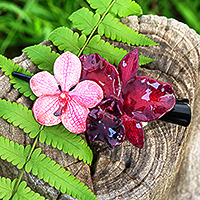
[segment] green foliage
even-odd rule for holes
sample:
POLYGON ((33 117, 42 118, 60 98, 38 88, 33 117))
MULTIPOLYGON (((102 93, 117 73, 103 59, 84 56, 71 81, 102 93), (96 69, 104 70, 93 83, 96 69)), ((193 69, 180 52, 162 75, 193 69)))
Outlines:
POLYGON ((18 104, 14 102, 12 103, 8 101, 0 99, 0 117, 2 117, 8 121, 8 122, 14 124, 12 125, 19 126, 25 133, 29 133, 31 132, 30 136, 32 138, 36 137, 40 130, 41 126, 41 125, 36 122, 33 116, 33 114, 31 110, 27 110, 29 109, 27 107, 20 104, 18 104))
MULTIPOLYGON (((35 1, 35 0, 26 1, 22 0, 18 1, 10 0, 8 1, 1 1, 0 10, 1 23, 0 24, 0 53, 4 53, 6 51, 8 57, 13 57, 20 54, 22 48, 29 46, 33 44, 37 44, 46 39, 47 39, 49 34, 56 28, 60 26, 72 27, 73 26, 68 18, 69 15, 76 10, 81 7, 89 7, 84 0, 66 0, 63 4, 62 0, 53 1, 51 0, 46 1, 40 0, 35 1)), ((137 0, 136 2, 141 5, 144 14, 155 14, 177 19, 182 22, 187 23, 190 27, 195 29, 200 34, 200 27, 198 22, 200 21, 200 11, 199 13, 200 1, 198 0, 193 0, 191 4, 191 0, 137 0)), ((88 0, 88 1, 93 9, 97 9, 97 13, 101 14, 105 12, 105 8, 109 6, 111 0, 97 0, 88 0)), ((142 14, 138 7, 138 13, 131 13, 138 15, 142 14)), ((122 3, 126 3, 127 1, 122 0, 122 3)), ((136 8, 135 4, 133 8, 136 8)), ((131 9, 131 6, 127 7, 131 9)))
MULTIPOLYGON (((141 9, 139 5, 133 1, 129 0, 124 1, 120 0, 107 1, 103 0, 93 1, 95 0, 87 0, 93 9, 97 9, 95 13, 88 10, 90 9, 84 8, 80 9, 72 14, 69 18, 74 24, 78 30, 82 31, 83 34, 80 37, 78 33, 73 33, 73 31, 63 27, 56 29, 48 38, 61 50, 67 51, 68 50, 74 53, 79 56, 83 53, 85 54, 98 53, 113 64, 118 64, 120 60, 125 55, 126 51, 121 49, 115 48, 106 42, 99 38, 104 35, 109 38, 126 43, 134 45, 140 45, 144 46, 149 45, 157 45, 157 44, 145 36, 137 32, 123 24, 109 12, 113 13, 120 16, 127 16, 136 12, 141 13, 140 11, 141 9), (86 35, 90 34, 86 41, 86 35), (100 18, 99 14, 103 14, 100 18), (96 34, 96 29, 98 34, 96 34)), ((147 63, 151 59, 146 59, 143 63, 147 63)))
POLYGON ((200 5, 200 1, 195 0, 191 2, 191 1, 186 0, 185 2, 177 0, 174 0, 172 1, 178 12, 181 13, 182 17, 186 22, 189 26, 195 28, 200 34, 200 29, 199 25, 200 15, 199 11, 200 5))
POLYGON ((26 159, 30 151, 31 146, 29 144, 25 149, 23 145, 19 145, 18 143, 14 143, 14 142, 4 138, 4 137, 1 136, 0 139, 0 155, 1 159, 6 160, 9 162, 12 162, 13 165, 18 165, 16 166, 20 169, 22 169, 26 162, 26 159))
POLYGON ((8 101, 0 99, 0 117, 2 117, 8 121, 9 123, 13 123, 13 125, 18 126, 26 133, 30 133, 29 137, 33 138, 37 136, 39 132, 40 132, 39 138, 40 142, 45 143, 61 150, 65 153, 72 155, 76 158, 78 158, 89 164, 91 164, 93 156, 92 152, 87 143, 83 141, 81 137, 76 134, 70 132, 62 126, 60 125, 55 126, 51 127, 44 127, 40 133, 41 128, 41 125, 36 122, 33 116, 33 115, 32 111, 27 109, 27 107, 20 104, 18 104, 14 102, 12 103, 8 101))
POLYGON ((82 34, 89 35, 95 27, 100 19, 100 15, 98 13, 94 14, 93 12, 89 11, 89 9, 84 7, 80 9, 72 14, 69 18, 73 23, 79 30, 82 30, 82 34))
POLYGON ((129 43, 127 44, 135 45, 139 46, 139 45, 143 46, 150 45, 156 45, 158 44, 151 40, 147 37, 141 34, 140 34, 129 27, 123 24, 116 18, 112 15, 108 13, 100 25, 99 24, 98 31, 99 35, 101 35, 101 36, 105 34, 105 35, 107 38, 111 38, 113 40, 121 41, 124 43, 129 43))
POLYGON ((126 17, 132 15, 136 15, 138 16, 142 14, 142 10, 140 6, 135 1, 129 0, 116 0, 116 2, 111 8, 110 12, 114 13, 115 15, 119 15, 121 17, 126 17))
MULTIPOLYGON (((89 43, 85 49, 83 53, 87 55, 98 52, 98 53, 108 61, 115 64, 117 67, 119 64, 119 63, 124 56, 128 53, 126 50, 120 49, 111 45, 109 42, 104 42, 106 41, 102 40, 100 36, 96 35, 91 39, 89 43)), ((141 55, 139 57, 139 65, 144 65, 150 62, 154 61, 155 60, 141 55)))
POLYGON ((24 180, 23 182, 21 182, 17 190, 12 199, 13 200, 27 199, 28 200, 44 200, 45 198, 41 196, 37 193, 36 193, 33 191, 28 187, 27 186, 26 188, 27 184, 24 180))
POLYGON ((144 65, 151 62, 156 61, 154 59, 140 55, 139 56, 139 63, 140 67, 142 65, 144 65))
MULTIPOLYGON (((42 200, 46 199, 33 191, 28 187, 26 187, 27 183, 24 181, 22 182, 21 182, 15 194, 13 195, 12 200, 19 200, 23 199, 32 200, 42 200)), ((0 199, 7 200, 9 200, 11 198, 13 190, 14 190, 17 180, 18 179, 16 179, 11 182, 12 181, 8 178, 0 177, 0 199)))
POLYGON ((31 19, 30 18, 27 14, 27 13, 22 10, 24 9, 19 8, 21 7, 16 4, 12 4, 14 3, 6 1, 1 1, 0 4, 0 9, 5 10, 7 10, 18 15, 20 18, 24 20, 28 23, 30 23, 31 19))
POLYGON ((56 125, 58 126, 48 127, 44 127, 44 128, 41 132, 39 137, 39 141, 43 143, 45 142, 46 144, 51 145, 55 148, 57 148, 65 153, 69 153, 67 154, 72 155, 76 158, 79 158, 79 160, 84 160, 82 161, 86 162, 91 165, 92 162, 93 154, 91 150, 87 144, 81 137, 76 134, 72 133, 65 128, 65 127, 61 125, 56 125))
POLYGON ((12 183, 11 180, 8 178, 0 177, 0 199, 7 200, 9 200, 11 198, 13 190, 16 184, 17 179, 15 179, 12 183))
MULTIPOLYGON (((142 10, 140 6, 134 1, 128 0, 115 0, 115 2, 111 9, 110 8, 110 12, 116 14, 114 15, 118 15, 121 17, 126 17, 130 15, 138 15, 138 16, 142 14, 142 10)), ((93 9, 97 9, 97 11, 95 11, 99 14, 102 14, 106 12, 107 9, 112 2, 112 0, 97 0, 99 1, 93 0, 87 0, 87 1, 93 9)))
POLYGON ((25 170, 29 173, 31 170, 33 175, 37 175, 40 179, 42 179, 46 182, 48 182, 52 187, 53 185, 56 189, 60 189, 61 193, 66 193, 70 195, 75 198, 89 200, 87 199, 94 200, 92 199, 97 199, 93 193, 81 182, 73 176, 71 175, 69 171, 65 171, 65 169, 63 168, 44 154, 41 154, 41 149, 37 148, 33 153, 30 160, 26 163, 25 170))
MULTIPOLYGON (((29 145, 24 148, 24 146, 4 138, 5 137, 0 137, 0 155, 1 159, 7 160, 8 162, 12 162, 13 165, 16 165, 20 169, 24 167, 25 171, 28 172, 32 171, 33 175, 37 175, 41 179, 53 186, 57 189, 60 189, 62 193, 67 193, 72 196, 76 198, 83 199, 96 199, 95 195, 81 182, 73 176, 67 171, 54 161, 52 160, 44 154, 41 154, 41 149, 39 148, 34 150, 31 154, 30 160, 29 158, 31 146, 29 145)), ((16 194, 16 200, 18 196, 28 197, 32 196, 37 199, 44 199, 37 194, 30 191, 29 187, 25 189, 26 184, 22 182, 18 188, 16 194)), ((13 192, 14 189, 9 180, 2 179, 4 180, 0 180, 0 195, 5 196, 10 194, 10 189, 13 192), (5 192, 5 185, 9 185, 9 190, 5 192)))
POLYGON ((108 61, 112 63, 116 64, 117 67, 120 61, 128 52, 122 49, 116 48, 113 46, 108 42, 103 41, 99 35, 95 35, 90 41, 86 48, 85 49, 83 53, 87 55, 94 53, 98 53, 97 52, 104 58, 108 61))
POLYGON ((12 76, 12 72, 17 72, 30 76, 34 75, 32 74, 28 71, 27 71, 23 68, 16 64, 12 61, 1 55, 0 56, 0 66, 3 72, 10 77, 10 81, 13 85, 14 88, 19 89, 19 92, 24 94, 24 96, 28 97, 33 100, 37 99, 36 98, 36 97, 33 93, 30 88, 29 83, 25 82, 24 81, 12 76))
POLYGON ((74 32, 66 27, 62 27, 58 28, 51 33, 49 37, 49 40, 53 41, 54 45, 59 46, 57 47, 61 50, 67 51, 68 50, 75 54, 78 54, 79 50, 80 51, 84 44, 86 40, 86 36, 84 34, 79 37, 79 34, 74 32))
POLYGON ((28 47, 23 50, 24 53, 27 53, 28 57, 37 65, 38 65, 38 68, 44 71, 49 71, 47 72, 53 73, 53 66, 56 59, 60 54, 56 53, 53 50, 51 53, 51 48, 46 46, 39 45, 36 45, 28 47))
POLYGON ((96 10, 96 13, 101 14, 105 13, 110 4, 112 0, 106 0, 108 1, 102 0, 97 0, 99 1, 92 0, 88 0, 86 1, 90 4, 91 8, 96 10))
POLYGON ((44 40, 46 40, 49 34, 56 28, 60 26, 64 26, 71 27, 72 25, 68 17, 70 14, 82 6, 88 6, 84 0, 64 0, 58 0, 54 1, 50 0, 46 1, 42 0, 31 0, 27 1, 21 0, 17 1, 13 0, 5 1, 0 1, 0 16, 1 20, 0 27, 0 53, 5 55, 11 58, 17 55, 20 55, 22 49, 33 44, 37 44, 44 40))

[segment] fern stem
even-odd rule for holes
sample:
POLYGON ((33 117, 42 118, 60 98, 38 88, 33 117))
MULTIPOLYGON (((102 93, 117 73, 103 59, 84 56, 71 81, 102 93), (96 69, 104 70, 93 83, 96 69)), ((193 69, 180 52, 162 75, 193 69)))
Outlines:
POLYGON ((26 163, 25 163, 19 178, 13 191, 11 199, 12 199, 12 198, 16 192, 22 179, 23 175, 25 171, 25 166, 30 159, 33 152, 38 141, 40 132, 43 130, 44 126, 41 126, 40 130, 39 130, 38 134, 35 139, 31 149, 28 156, 26 160, 26 163))
POLYGON ((84 50, 85 48, 88 44, 90 40, 94 34, 97 29, 99 25, 103 20, 107 14, 110 9, 116 1, 117 0, 113 0, 105 12, 102 16, 97 24, 94 28, 93 30, 86 41, 84 45, 79 52, 77 56, 80 57, 80 56, 84 50))

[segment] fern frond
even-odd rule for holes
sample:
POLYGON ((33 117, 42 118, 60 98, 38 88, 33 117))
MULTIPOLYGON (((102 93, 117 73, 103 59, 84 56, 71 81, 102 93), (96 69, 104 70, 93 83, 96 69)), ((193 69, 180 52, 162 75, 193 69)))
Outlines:
POLYGON ((121 17, 126 17, 130 15, 136 15, 138 16, 142 14, 142 10, 140 6, 134 1, 130 0, 97 0, 99 1, 93 0, 88 0, 86 1, 90 4, 91 8, 96 9, 96 12, 99 14, 104 14, 107 9, 112 2, 115 1, 112 6, 109 12, 113 13, 121 17))
POLYGON ((22 199, 27 200, 25 199, 30 200, 43 200, 46 199, 42 196, 39 195, 41 194, 36 193, 33 191, 28 187, 27 186, 26 188, 27 184, 24 180, 23 182, 21 182, 17 190, 12 199, 13 200, 20 200, 22 199))
POLYGON ((140 55, 139 56, 139 64, 140 66, 143 65, 147 64, 151 62, 156 61, 154 59, 140 55))
POLYGON ((48 182, 52 187, 53 185, 56 189, 60 189, 61 193, 66 193, 71 196, 82 200, 89 200, 87 199, 94 200, 92 199, 97 200, 97 199, 93 193, 89 190, 87 186, 86 186, 72 175, 71 175, 69 171, 67 171, 54 161, 52 160, 44 154, 41 154, 41 150, 42 149, 38 148, 33 153, 30 159, 25 166, 25 171, 29 173, 31 170, 33 175, 37 175, 40 179, 42 179, 46 182, 48 182))
POLYGON ((55 46, 58 46, 59 50, 70 51, 75 54, 77 55, 81 48, 83 47, 86 40, 86 36, 84 34, 79 37, 79 34, 75 32, 75 33, 71 30, 66 27, 59 27, 52 32, 49 37, 49 40, 51 40, 55 46))
POLYGON ((39 132, 41 125, 38 124, 35 120, 33 116, 33 114, 31 110, 27 110, 29 109, 27 107, 20 104, 18 104, 14 102, 12 103, 9 101, 4 100, 0 99, 0 117, 2 117, 10 123, 11 123, 15 126, 19 126, 25 133, 30 133, 31 131, 30 137, 32 138, 36 137, 39 132))
POLYGON ((33 93, 30 88, 29 83, 12 76, 12 72, 17 72, 30 76, 34 75, 32 74, 28 71, 27 71, 23 68, 16 64, 12 61, 1 55, 0 56, 0 66, 2 70, 6 75, 10 77, 10 82, 12 83, 14 88, 19 89, 19 92, 23 94, 24 94, 24 96, 28 97, 32 100, 35 100, 36 98, 36 97, 33 93))
POLYGON ((86 47, 83 53, 87 55, 94 53, 98 53, 104 58, 111 63, 116 65, 117 67, 121 60, 128 52, 126 50, 120 49, 111 45, 109 42, 105 42, 104 39, 103 41, 99 35, 95 35, 90 41, 86 47))
POLYGON ((49 71, 47 72, 53 73, 53 66, 56 59, 60 54, 56 53, 53 50, 51 53, 51 48, 49 46, 35 45, 33 46, 31 46, 24 49, 23 50, 24 53, 27 53, 28 57, 37 65, 38 65, 38 68, 44 71, 49 71))
POLYGON ((30 145, 26 146, 26 148, 24 148, 24 146, 4 138, 2 135, 0 138, 0 155, 1 159, 6 160, 14 165, 17 165, 17 168, 21 169, 25 164, 27 158, 30 151, 31 147, 30 145))
POLYGON ((94 14, 93 12, 89 11, 89 9, 84 7, 71 14, 69 18, 77 28, 77 29, 82 31, 82 34, 89 35, 92 31, 96 25, 97 25, 100 18, 100 15, 98 13, 94 14))
POLYGON ((105 12, 109 6, 111 4, 112 0, 97 0, 99 1, 95 0, 87 0, 88 4, 89 3, 91 8, 96 9, 96 12, 99 14, 101 14, 105 13, 105 12))
POLYGON ((116 0, 116 1, 111 8, 110 11, 111 12, 121 17, 126 17, 132 15, 136 15, 138 16, 142 14, 142 10, 139 4, 138 5, 135 1, 129 0, 116 0))
POLYGON ((69 153, 67 154, 72 155, 76 158, 79 157, 79 160, 84 160, 82 161, 86 162, 91 165, 93 157, 93 154, 91 150, 87 144, 81 137, 76 134, 69 132, 65 127, 61 125, 56 125, 58 126, 48 127, 44 127, 39 136, 39 141, 43 143, 47 143, 48 145, 52 145, 53 147, 63 151, 65 153, 69 153))
MULTIPOLYGON (((99 35, 95 35, 90 41, 88 45, 86 47, 83 53, 86 55, 88 55, 94 53, 98 53, 109 62, 113 64, 115 64, 115 66, 118 66, 119 63, 124 56, 128 53, 126 50, 120 49, 111 45, 109 42, 105 42, 104 39, 103 41, 99 35)), ((144 65, 156 60, 140 55, 139 65, 144 65)))
POLYGON ((112 15, 108 13, 104 19, 100 24, 98 28, 98 32, 101 36, 105 34, 105 35, 108 39, 110 36, 112 40, 122 41, 123 43, 127 43, 133 45, 142 46, 157 45, 157 43, 156 43, 147 37, 141 34, 140 34, 129 27, 125 25, 118 21, 119 20, 112 15))
POLYGON ((11 182, 12 181, 8 178, 0 177, 0 199, 7 200, 9 200, 11 198, 13 190, 14 190, 15 185, 17 181, 17 179, 15 179, 15 180, 11 182))

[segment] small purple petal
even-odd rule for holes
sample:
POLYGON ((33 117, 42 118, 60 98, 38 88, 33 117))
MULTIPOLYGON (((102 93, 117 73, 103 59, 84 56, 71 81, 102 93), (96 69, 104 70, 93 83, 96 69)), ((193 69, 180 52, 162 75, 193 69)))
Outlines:
POLYGON ((87 119, 87 126, 86 133, 88 134, 90 142, 91 141, 95 141, 99 140, 104 142, 108 142, 109 148, 113 148, 118 145, 119 145, 124 141, 125 137, 125 132, 123 124, 122 126, 122 122, 120 119, 120 113, 118 109, 116 101, 111 100, 107 100, 103 101, 100 105, 92 109, 87 119))

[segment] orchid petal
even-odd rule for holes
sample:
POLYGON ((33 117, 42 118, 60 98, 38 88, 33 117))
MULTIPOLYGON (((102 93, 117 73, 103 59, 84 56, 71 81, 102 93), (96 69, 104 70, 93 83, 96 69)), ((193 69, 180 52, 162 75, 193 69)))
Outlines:
POLYGON ((80 58, 80 60, 82 64, 83 70, 82 68, 81 80, 90 80, 94 81, 99 84, 102 88, 104 92, 104 96, 107 97, 111 96, 109 95, 115 96, 119 96, 121 91, 121 85, 118 71, 117 70, 114 66, 101 57, 100 55, 96 53, 97 54, 92 54, 87 56, 83 55, 80 58))
POLYGON ((66 111, 65 109, 61 117, 63 125, 70 131, 74 133, 81 133, 85 131, 86 129, 86 121, 89 111, 89 109, 84 106, 83 106, 77 102, 77 101, 72 98, 72 99, 68 101, 66 111))
POLYGON ((56 79, 60 85, 63 92, 64 91, 68 91, 70 88, 78 83, 81 75, 81 63, 79 59, 76 55, 71 53, 72 52, 67 51, 59 56, 56 60, 54 64, 54 74, 56 79))
POLYGON ((37 122, 41 124, 41 125, 50 126, 59 124, 61 121, 61 117, 59 116, 55 116, 54 113, 58 110, 60 105, 58 95, 54 96, 43 96, 38 98, 35 102, 33 106, 33 110, 34 116, 37 122))
POLYGON ((86 80, 77 84, 77 86, 73 90, 69 92, 69 95, 88 108, 91 108, 95 106, 99 103, 100 103, 103 98, 103 91, 99 85, 96 82, 88 80, 86 80))
POLYGON ((122 88, 124 88, 130 80, 133 80, 136 76, 139 64, 139 59, 138 50, 136 49, 132 51, 124 56, 124 57, 120 62, 118 68, 119 73, 122 83, 122 88))
POLYGON ((171 110, 175 105, 175 98, 174 91, 172 87, 169 83, 163 83, 159 81, 144 76, 144 77, 141 76, 136 78, 134 81, 129 82, 128 85, 124 88, 123 93, 123 100, 124 98, 123 106, 123 110, 130 116, 139 121, 147 121, 145 122, 156 120, 163 116, 163 115, 171 110))
POLYGON ((135 146, 141 148, 143 148, 144 140, 144 132, 142 126, 142 124, 141 123, 136 121, 130 117, 126 115, 123 115, 121 118, 123 122, 123 124, 125 128, 125 135, 128 141, 132 143, 135 146))
POLYGON ((114 147, 119 145, 124 141, 125 137, 125 130, 121 120, 116 116, 113 114, 111 114, 107 111, 102 111, 99 105, 98 107, 93 108, 89 115, 87 119, 87 129, 86 133, 88 134, 89 140, 93 142, 96 141, 101 140, 99 141, 107 142, 109 148, 114 148, 114 147))
POLYGON ((36 96, 49 95, 59 94, 60 92, 58 85, 53 75, 52 75, 48 72, 47 71, 43 71, 36 74, 30 79, 30 87, 33 92, 36 96))

